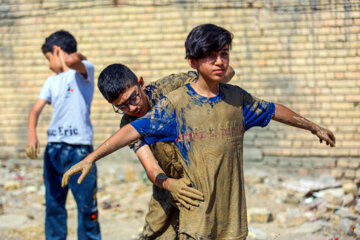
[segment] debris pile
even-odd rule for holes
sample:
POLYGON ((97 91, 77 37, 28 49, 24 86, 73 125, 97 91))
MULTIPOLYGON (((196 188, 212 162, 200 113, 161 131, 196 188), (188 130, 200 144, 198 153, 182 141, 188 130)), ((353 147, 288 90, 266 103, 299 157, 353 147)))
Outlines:
POLYGON ((352 182, 344 182, 336 181, 330 174, 323 174, 319 176, 303 176, 285 173, 277 172, 274 169, 266 171, 258 168, 252 168, 245 171, 245 180, 247 192, 247 197, 249 229, 249 239, 322 239, 326 240, 341 239, 360 239, 360 209, 359 184, 352 182), (251 199, 257 199, 257 201, 251 201, 251 199))
MULTIPOLYGON (((247 202, 249 229, 249 240, 309 240, 360 239, 360 208, 359 187, 357 183, 336 181, 331 175, 325 174, 314 176, 285 172, 278 169, 247 165, 244 171, 247 202)), ((152 191, 152 187, 140 163, 132 161, 105 160, 98 164, 98 204, 100 215, 101 230, 104 239, 136 239, 143 225, 145 216, 152 191)), ((42 161, 18 160, 0 161, 0 176, 2 180, 0 184, 0 234, 3 239, 11 240, 44 239, 45 190, 43 184, 42 161)), ((77 209, 70 190, 67 202, 68 218, 68 240, 77 239, 76 233, 77 221, 77 209)))

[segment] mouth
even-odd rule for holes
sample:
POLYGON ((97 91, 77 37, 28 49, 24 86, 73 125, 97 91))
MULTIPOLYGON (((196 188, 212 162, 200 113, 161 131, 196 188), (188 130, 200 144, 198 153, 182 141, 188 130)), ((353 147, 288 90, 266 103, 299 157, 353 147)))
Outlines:
POLYGON ((224 69, 217 69, 213 71, 215 74, 220 74, 224 73, 224 69))
POLYGON ((141 108, 137 109, 134 113, 134 114, 139 115, 141 114, 141 108))

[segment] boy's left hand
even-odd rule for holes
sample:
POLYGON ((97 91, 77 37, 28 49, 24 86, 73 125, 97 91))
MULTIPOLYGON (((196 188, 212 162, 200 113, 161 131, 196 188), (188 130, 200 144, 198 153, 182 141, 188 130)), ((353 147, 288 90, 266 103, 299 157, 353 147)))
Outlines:
POLYGON ((312 133, 316 135, 319 139, 319 140, 321 144, 323 140, 324 141, 326 142, 326 145, 330 145, 331 147, 335 147, 336 140, 334 135, 330 130, 320 127, 316 130, 312 131, 312 133))
POLYGON ((80 60, 87 60, 87 59, 84 55, 79 52, 76 53, 80 60))
POLYGON ((64 59, 65 65, 70 68, 80 73, 85 77, 83 78, 87 78, 87 71, 85 66, 82 62, 82 60, 86 60, 86 57, 80 53, 79 52, 75 52, 75 53, 68 54, 64 59))
POLYGON ((180 178, 182 179, 171 179, 170 186, 169 184, 168 190, 176 202, 178 202, 187 209, 189 210, 191 206, 199 207, 199 201, 204 201, 204 197, 202 193, 196 189, 191 186, 191 182, 190 180, 185 178, 180 178))
POLYGON ((75 64, 82 61, 82 60, 86 60, 87 58, 82 54, 78 52, 74 52, 76 53, 72 53, 66 56, 64 60, 65 60, 65 63, 68 67, 72 68, 74 65, 75 64))

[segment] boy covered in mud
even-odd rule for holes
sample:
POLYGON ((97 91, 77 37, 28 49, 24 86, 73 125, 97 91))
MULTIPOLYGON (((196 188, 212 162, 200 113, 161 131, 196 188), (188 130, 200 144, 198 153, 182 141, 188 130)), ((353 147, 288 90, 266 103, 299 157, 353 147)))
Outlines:
MULTIPOLYGON (((190 182, 186 179, 176 180, 184 176, 182 167, 179 158, 175 151, 175 147, 173 143, 163 142, 154 143, 149 146, 141 138, 128 146, 134 151, 143 165, 150 179, 154 183, 153 192, 149 205, 149 210, 145 219, 145 224, 140 239, 177 239, 178 217, 178 210, 174 203, 178 202, 188 209, 190 206, 199 206, 196 200, 200 200, 203 198, 202 194, 193 188, 189 187, 190 182), (164 189, 164 181, 174 181, 171 185, 170 191, 164 189), (164 179, 156 178, 159 173, 163 173, 174 180, 163 178, 164 179), (152 152, 159 164, 159 166, 154 160, 150 151, 152 152)), ((137 77, 127 66, 120 64, 111 64, 100 73, 98 81, 98 87, 103 96, 112 106, 115 113, 123 114, 120 127, 122 127, 138 118, 143 116, 157 104, 164 95, 180 87, 197 79, 197 73, 193 71, 177 74, 173 74, 153 82, 146 86, 142 77, 137 77)), ((223 81, 225 84, 233 77, 234 71, 230 65, 223 81)))
POLYGON ((165 96, 149 113, 125 126, 108 139, 92 154, 68 171, 62 179, 65 186, 70 176, 81 171, 80 182, 87 175, 95 161, 141 137, 148 144, 165 141, 171 141, 175 144, 177 151, 184 158, 181 162, 185 175, 191 182, 193 187, 203 193, 204 201, 199 203, 199 207, 187 209, 180 205, 179 230, 179 239, 246 239, 248 231, 247 227, 246 208, 243 173, 243 142, 244 132, 255 126, 265 127, 271 119, 296 127, 308 130, 328 145, 335 147, 335 137, 331 132, 306 119, 282 105, 264 101, 252 96, 240 87, 221 83, 229 64, 229 53, 233 35, 228 31, 213 24, 205 24, 192 29, 185 42, 186 56, 191 67, 197 70, 198 76, 197 81, 189 83, 165 96))

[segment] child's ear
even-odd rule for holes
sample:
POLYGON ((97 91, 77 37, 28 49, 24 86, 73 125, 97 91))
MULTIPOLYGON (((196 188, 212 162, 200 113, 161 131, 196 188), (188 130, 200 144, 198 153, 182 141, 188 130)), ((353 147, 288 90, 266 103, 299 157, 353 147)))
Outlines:
POLYGON ((141 88, 144 89, 145 87, 145 83, 142 76, 140 76, 138 80, 138 82, 141 88))
POLYGON ((190 66, 194 69, 198 69, 198 64, 196 60, 197 59, 193 59, 189 58, 187 59, 190 66))

